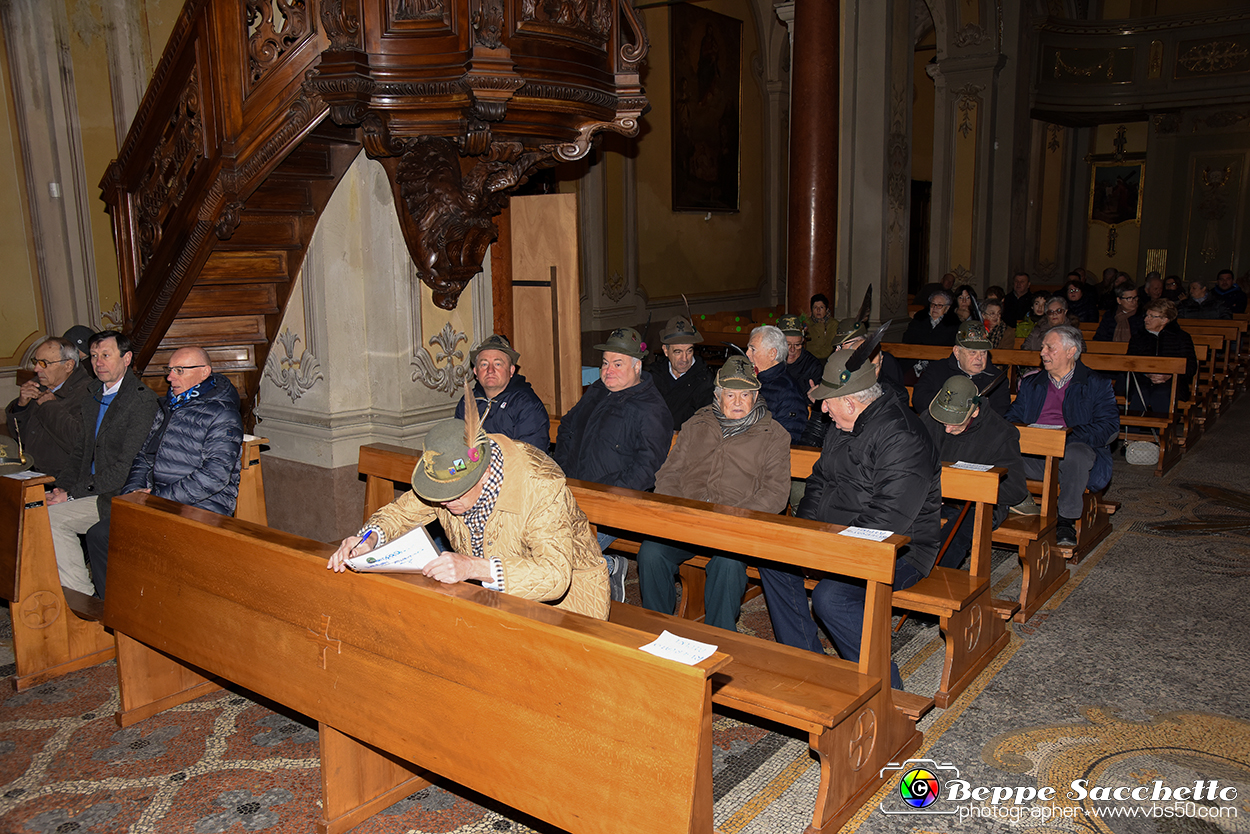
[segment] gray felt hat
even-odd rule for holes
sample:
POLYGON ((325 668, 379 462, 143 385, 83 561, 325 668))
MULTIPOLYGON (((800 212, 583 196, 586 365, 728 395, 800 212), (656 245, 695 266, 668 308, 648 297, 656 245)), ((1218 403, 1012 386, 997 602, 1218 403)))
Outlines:
POLYGON ((849 349, 842 349, 833 353, 827 360, 821 381, 812 391, 811 396, 817 400, 842 397, 861 392, 877 384, 876 366, 870 361, 864 361, 860 367, 853 371, 846 370, 847 362, 856 351, 849 349))
POLYGON ((867 327, 865 323, 855 318, 845 318, 838 321, 836 335, 836 342, 839 346, 853 339, 858 338, 866 337, 868 333, 867 327))
POLYGON ((490 441, 480 433, 472 447, 467 443, 465 421, 450 418, 438 423, 425 435, 423 456, 414 468, 411 478, 412 489, 422 498, 435 503, 451 501, 465 494, 477 484, 487 471, 490 461, 490 441))
POLYGON ((745 356, 736 355, 728 358, 718 372, 716 378, 716 386, 723 389, 740 390, 760 390, 761 385, 750 361, 745 356))
POLYGON ((660 332, 660 339, 663 344, 670 345, 677 345, 698 344, 704 342, 703 338, 688 319, 682 316, 677 316, 668 320, 666 327, 660 332))

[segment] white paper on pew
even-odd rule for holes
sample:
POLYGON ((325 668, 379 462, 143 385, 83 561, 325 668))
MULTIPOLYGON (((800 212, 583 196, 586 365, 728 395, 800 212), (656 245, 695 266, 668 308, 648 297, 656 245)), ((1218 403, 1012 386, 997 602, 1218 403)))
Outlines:
POLYGON ((988 471, 993 468, 993 464, 982 464, 962 461, 958 461, 950 466, 951 468, 983 472, 988 471))
POLYGON ((885 531, 859 527, 848 527, 839 533, 840 535, 880 542, 893 535, 893 531, 885 531))
POLYGON ((365 572, 420 573, 424 566, 441 554, 424 527, 418 527, 408 533, 379 548, 346 561, 346 566, 353 571, 365 572))
POLYGON ((652 643, 639 647, 644 651, 659 657, 676 661, 691 666, 695 665, 709 657, 717 650, 717 646, 692 640, 675 635, 666 630, 652 643))
POLYGON ((21 472, 8 474, 3 477, 5 477, 16 480, 24 480, 46 476, 44 473, 29 470, 21 472))

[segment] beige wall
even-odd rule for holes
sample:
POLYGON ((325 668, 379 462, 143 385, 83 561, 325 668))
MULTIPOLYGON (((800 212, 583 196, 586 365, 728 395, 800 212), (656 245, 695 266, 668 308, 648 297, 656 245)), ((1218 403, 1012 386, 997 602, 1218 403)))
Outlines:
MULTIPOLYGON (((1088 227, 1086 252, 1083 266, 1100 277, 1103 269, 1113 267, 1130 275, 1138 284, 1145 277, 1137 274, 1141 236, 1141 224, 1131 222, 1120 224, 1116 227, 1116 243, 1114 256, 1108 256, 1108 225, 1087 220, 1088 227)), ((1120 124, 1099 125, 1094 129, 1091 141, 1091 153, 1095 155, 1113 154, 1116 149, 1114 143, 1120 124)), ((1126 154, 1142 153, 1146 152, 1148 124, 1142 122, 1126 124, 1126 143, 1124 149, 1126 154)), ((1090 184, 1088 180, 1083 185, 1085 211, 1088 218, 1090 184)), ((1161 172, 1153 171, 1147 158, 1143 181, 1161 172)), ((1153 209, 1143 204, 1143 213, 1153 209)))
POLYGON ((0 364, 9 367, 20 360, 23 352, 41 334, 42 306, 36 273, 33 236, 25 193, 25 170, 22 160, 9 66, 7 45, 0 29, 0 82, 4 107, 0 115, 0 199, 7 208, 0 215, 0 261, 5 267, 0 274, 0 364))
MULTIPOLYGON (((733 214, 673 212, 671 186, 671 106, 669 14, 666 6, 645 11, 651 46, 644 83, 653 109, 642 121, 642 133, 636 142, 639 284, 652 299, 673 297, 680 293, 694 294, 753 290, 765 277, 764 155, 763 94, 751 67, 759 52, 757 29, 747 3, 742 0, 712 0, 699 6, 743 21, 742 34, 740 211, 733 214)), ((620 181, 609 167, 608 183, 620 181)), ((610 191, 609 206, 621 204, 610 191)), ((614 264, 616 252, 609 246, 614 264)), ((609 228, 620 228, 612 220, 609 228)))
POLYGON ((911 148, 911 179, 931 182, 933 178, 933 148, 934 110, 936 97, 934 81, 927 75, 926 68, 936 53, 935 46, 935 32, 930 32, 922 41, 913 55, 912 139, 911 148))

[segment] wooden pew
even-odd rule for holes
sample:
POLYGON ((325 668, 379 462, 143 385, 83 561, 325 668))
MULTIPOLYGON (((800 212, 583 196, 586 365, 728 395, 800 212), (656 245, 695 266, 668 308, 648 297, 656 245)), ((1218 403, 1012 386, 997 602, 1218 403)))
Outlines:
MULTIPOLYGON (((834 553, 830 541, 843 527, 572 480, 568 486, 593 524, 632 532, 639 538, 667 539, 769 561, 785 558, 787 565, 862 578, 868 585, 860 661, 855 664, 631 606, 613 603, 611 621, 658 634, 662 630, 719 646, 734 658, 717 676, 714 703, 808 732, 810 746, 821 762, 820 783, 810 831, 836 831, 884 782, 879 770, 889 762, 905 760, 923 740, 914 723, 933 701, 890 688, 891 587, 897 550, 908 538, 896 535, 880 543, 844 537, 832 539, 838 546, 834 553)), ((420 452, 376 445, 362 448, 359 471, 374 482, 373 496, 393 495, 395 473, 407 480, 420 452)), ((370 514, 378 505, 365 507, 370 514)))
MULTIPOLYGON (((0 476, 0 598, 8 600, 14 633, 13 643, 17 669, 14 683, 19 692, 56 677, 112 659, 115 653, 113 636, 101 625, 102 601, 61 586, 54 552, 44 490, 54 479, 47 475, 23 480, 0 476)), ((242 447, 242 465, 236 517, 261 524, 267 523, 259 448, 269 440, 248 435, 242 447)))
POLYGON ((61 676, 114 658, 114 639, 99 622, 103 604, 96 599, 62 587, 58 573, 44 493, 45 486, 54 483, 49 475, 21 480, 8 476, 0 477, 0 596, 8 600, 13 632, 13 647, 17 670, 13 683, 19 692, 61 676))
MULTIPOLYGON (((1056 543, 1055 528, 1058 516, 1058 462, 1064 456, 1067 430, 1033 428, 1019 425, 1021 453, 1044 458, 1045 466, 1042 481, 1028 481, 1030 491, 1036 498, 1041 510, 1040 515, 1026 516, 1010 514, 1000 527, 992 533, 993 541, 1017 548, 1022 568, 1022 581, 1019 610, 1015 615, 1015 622, 1026 623, 1069 578, 1065 561, 1056 543)), ((1086 501, 1096 507, 1098 502, 1087 492, 1086 501)))
POLYGON ((324 566, 334 547, 136 493, 115 502, 106 623, 117 632, 122 725, 203 692, 183 685, 205 673, 229 681, 319 721, 322 787, 320 834, 339 834, 442 776, 567 831, 712 833, 712 675, 731 661, 722 651, 692 668, 639 651, 651 635, 467 584, 445 586, 426 578, 330 573, 324 566))

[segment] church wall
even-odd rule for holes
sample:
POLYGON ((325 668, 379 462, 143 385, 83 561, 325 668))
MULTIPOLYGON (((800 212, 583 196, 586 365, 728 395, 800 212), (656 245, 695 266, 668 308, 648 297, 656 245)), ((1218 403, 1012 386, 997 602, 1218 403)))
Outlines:
POLYGON ((935 52, 935 35, 931 31, 917 47, 913 56, 912 137, 911 158, 912 180, 932 182, 933 176, 933 150, 934 110, 936 99, 934 83, 926 71, 935 52))
MULTIPOLYGON (((635 141, 637 157, 637 188, 639 284, 651 298, 671 298, 680 293, 697 294, 754 289, 765 277, 763 194, 763 98, 755 67, 760 58, 755 22, 746 3, 739 0, 718 0, 698 6, 743 21, 740 90, 740 197, 738 213, 672 211, 672 178, 671 69, 669 12, 666 6, 645 11, 651 45, 645 83, 652 109, 643 120, 642 135, 635 141)), ((682 50, 685 60, 698 61, 697 50, 682 50)))
MULTIPOLYGON (((1109 251, 1109 226, 1093 220, 1087 220, 1088 235, 1083 266, 1100 278, 1103 269, 1113 267, 1128 274, 1139 284, 1145 275, 1138 267, 1139 261, 1144 259, 1140 223, 1129 222, 1116 224, 1114 252, 1109 251)), ((1108 156, 1116 152, 1115 140, 1121 124, 1105 124, 1094 128, 1090 152, 1096 156, 1108 156)), ((1146 153, 1147 123, 1138 122, 1125 125, 1124 154, 1142 154, 1146 153)), ((1157 169, 1147 157, 1143 179, 1146 187, 1153 176, 1165 174, 1157 169)), ((1087 219, 1089 214, 1091 172, 1087 167, 1084 190, 1087 219)), ((1159 206, 1146 207, 1143 203, 1143 212, 1160 210, 1159 206)), ((1064 280, 1065 269, 1057 276, 1057 280, 1064 280)))

